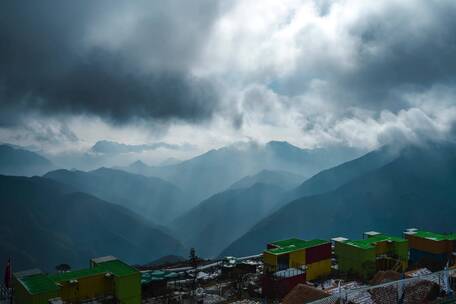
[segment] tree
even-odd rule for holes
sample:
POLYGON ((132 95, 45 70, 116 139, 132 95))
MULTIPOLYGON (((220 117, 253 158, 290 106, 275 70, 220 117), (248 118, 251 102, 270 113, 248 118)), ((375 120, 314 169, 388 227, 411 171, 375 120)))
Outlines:
POLYGON ((67 264, 60 264, 55 267, 55 269, 59 272, 67 272, 71 270, 71 266, 67 264))

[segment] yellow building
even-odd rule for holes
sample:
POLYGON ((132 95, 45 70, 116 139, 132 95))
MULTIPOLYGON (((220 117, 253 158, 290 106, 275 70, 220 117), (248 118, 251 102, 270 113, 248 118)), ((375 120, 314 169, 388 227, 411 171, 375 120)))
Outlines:
POLYGON ((368 237, 361 240, 350 240, 343 238, 338 238, 334 239, 335 243, 335 253, 340 272, 355 274, 367 280, 378 271, 391 269, 400 272, 406 271, 408 264, 408 240, 401 238, 392 236, 388 236, 377 232, 371 231, 363 234, 368 237))
POLYGON ((308 241, 295 238, 273 242, 269 244, 263 254, 263 259, 266 272, 273 272, 291 268, 305 269, 306 273, 306 279, 310 281, 328 276, 331 271, 331 245, 329 241, 319 240, 308 240, 308 241))
POLYGON ((66 303, 78 303, 92 299, 107 300, 112 299, 120 303, 133 304, 137 304, 141 303, 141 276, 138 270, 113 257, 104 257, 90 260, 90 268, 73 271, 54 274, 45 274, 38 270, 31 270, 14 274, 13 285, 14 283, 14 295, 15 303, 34 304, 48 304, 51 299, 60 300, 66 303))

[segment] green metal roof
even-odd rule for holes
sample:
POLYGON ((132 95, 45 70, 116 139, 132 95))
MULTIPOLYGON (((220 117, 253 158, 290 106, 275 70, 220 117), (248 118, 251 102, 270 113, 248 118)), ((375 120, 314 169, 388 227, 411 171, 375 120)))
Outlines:
POLYGON ((449 234, 448 235, 448 239, 452 241, 455 241, 456 239, 456 233, 451 233, 449 234))
POLYGON ((34 274, 36 275, 25 276, 27 277, 18 278, 18 280, 30 294, 37 294, 50 292, 54 292, 59 290, 59 288, 55 282, 48 278, 47 274, 34 274))
POLYGON ((97 267, 99 267, 105 270, 105 272, 109 272, 115 275, 116 276, 126 276, 131 275, 137 273, 139 273, 139 271, 133 267, 119 260, 111 260, 113 261, 109 261, 98 264, 97 267))
POLYGON ((91 276, 106 272, 102 269, 98 268, 90 268, 86 269, 78 270, 66 272, 53 274, 48 275, 49 279, 55 282, 63 282, 72 280, 76 280, 82 278, 91 276))
POLYGON ((290 239, 277 241, 270 243, 276 246, 278 246, 278 248, 269 249, 264 252, 266 252, 270 254, 278 255, 288 253, 295 251, 309 248, 324 244, 329 243, 328 241, 316 239, 312 240, 308 240, 308 241, 295 238, 290 239))
POLYGON ((407 240, 402 238, 393 236, 389 236, 382 234, 365 239, 361 240, 351 240, 343 241, 343 243, 362 249, 371 249, 375 248, 375 243, 386 241, 397 242, 407 242, 407 240))
POLYGON ((62 282, 72 280, 76 280, 81 278, 95 275, 103 273, 111 273, 116 276, 125 276, 130 275, 136 273, 140 273, 136 269, 126 264, 119 260, 113 260, 97 264, 95 267, 86 269, 72 271, 68 272, 60 273, 49 275, 50 279, 56 282, 62 282))
POLYGON ((111 273, 115 276, 127 276, 132 274, 139 273, 139 271, 119 260, 113 260, 100 263, 94 267, 85 269, 53 274, 38 274, 17 278, 30 294, 37 294, 59 290, 57 283, 80 279, 86 277, 107 273, 111 273))
POLYGON ((412 235, 416 237, 424 238, 433 240, 437 241, 452 240, 456 240, 456 233, 444 234, 436 233, 428 231, 422 230, 416 230, 412 235))

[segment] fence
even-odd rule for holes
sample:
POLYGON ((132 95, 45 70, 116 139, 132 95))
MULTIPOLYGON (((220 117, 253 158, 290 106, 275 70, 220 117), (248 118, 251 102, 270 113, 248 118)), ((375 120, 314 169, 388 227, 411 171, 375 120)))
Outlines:
POLYGON ((398 303, 402 304, 421 303, 440 299, 446 303, 454 303, 450 300, 456 300, 454 296, 453 290, 456 285, 456 269, 452 269, 432 273, 372 286, 364 286, 353 288, 343 286, 329 291, 330 295, 327 297, 310 303, 313 304, 345 304, 349 303, 358 304, 375 304, 398 303))
POLYGON ((2 284, 0 284, 0 302, 1 304, 6 303, 12 303, 12 289, 8 288, 2 284))

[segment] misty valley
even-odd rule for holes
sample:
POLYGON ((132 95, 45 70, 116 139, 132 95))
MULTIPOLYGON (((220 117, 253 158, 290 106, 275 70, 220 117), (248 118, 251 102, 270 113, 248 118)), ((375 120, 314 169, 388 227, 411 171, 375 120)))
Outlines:
POLYGON ((146 264, 167 255, 186 257, 191 247, 201 258, 212 259, 225 256, 246 256, 260 253, 268 241, 294 237, 327 239, 340 235, 355 237, 359 232, 376 229, 390 234, 413 226, 438 231, 451 231, 456 210, 453 202, 456 197, 456 145, 449 143, 428 143, 421 145, 408 145, 400 148, 387 146, 368 152, 337 147, 313 150, 301 149, 286 142, 270 142, 263 145, 252 143, 227 146, 172 165, 154 166, 133 164, 122 168, 100 168, 88 171, 58 169, 58 165, 36 153, 8 145, 0 145, 2 209, 0 225, 2 225, 1 260, 13 255, 16 267, 53 269, 57 264, 65 262, 75 267, 82 267, 91 256, 114 255, 132 264, 146 264))

